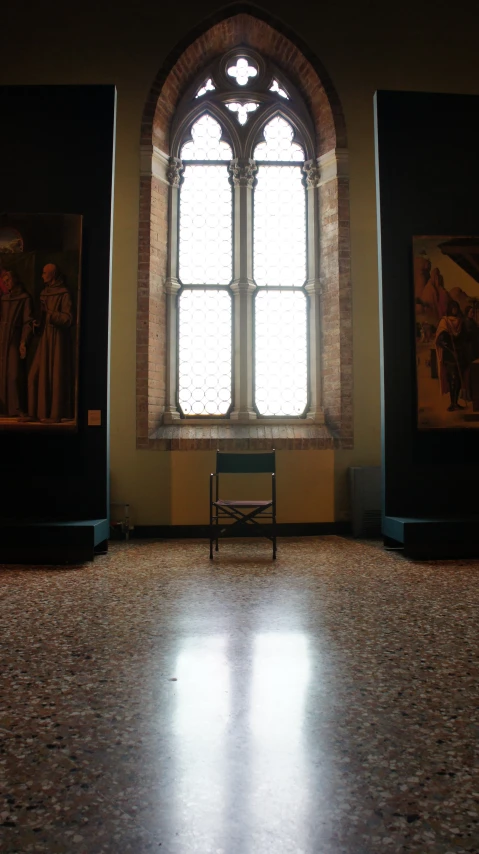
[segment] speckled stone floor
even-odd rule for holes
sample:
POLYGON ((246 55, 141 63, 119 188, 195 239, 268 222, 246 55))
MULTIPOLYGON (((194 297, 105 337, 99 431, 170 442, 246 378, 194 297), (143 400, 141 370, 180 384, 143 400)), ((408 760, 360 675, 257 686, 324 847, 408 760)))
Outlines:
POLYGON ((109 554, 79 568, 0 567, 0 635, 2 648, 0 710, 1 764, 0 849, 1 853, 96 854, 377 854, 388 852, 450 854, 479 853, 479 778, 477 744, 479 730, 478 561, 414 563, 375 544, 329 537, 279 541, 278 561, 272 562, 269 544, 258 541, 226 542, 212 564, 206 541, 141 542, 113 545, 109 554))

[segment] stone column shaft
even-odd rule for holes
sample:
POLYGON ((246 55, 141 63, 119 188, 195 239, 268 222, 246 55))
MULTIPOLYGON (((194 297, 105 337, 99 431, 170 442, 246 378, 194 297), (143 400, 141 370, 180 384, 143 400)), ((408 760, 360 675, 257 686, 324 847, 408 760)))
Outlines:
POLYGON ((305 289, 309 296, 309 358, 310 404, 307 417, 318 423, 324 423, 324 418, 321 403, 320 337, 321 287, 319 277, 319 236, 318 213, 318 190, 320 179, 320 169, 316 161, 309 161, 304 164, 305 182, 307 193, 307 263, 308 277, 305 289))
POLYGON ((169 185, 169 245, 166 287, 166 361, 167 365, 166 376, 166 392, 165 411, 163 417, 163 423, 169 424, 180 419, 180 413, 177 406, 178 378, 177 352, 178 348, 177 334, 178 292, 181 286, 178 277, 178 241, 179 203, 179 189, 181 181, 181 173, 184 167, 178 158, 170 158, 167 174, 169 185))
POLYGON ((256 289, 253 279, 253 192, 254 178, 257 168, 253 160, 248 159, 242 160, 238 159, 231 162, 230 169, 234 191, 234 261, 232 290, 234 302, 234 404, 231 420, 250 421, 257 419, 253 404, 253 296, 256 289))

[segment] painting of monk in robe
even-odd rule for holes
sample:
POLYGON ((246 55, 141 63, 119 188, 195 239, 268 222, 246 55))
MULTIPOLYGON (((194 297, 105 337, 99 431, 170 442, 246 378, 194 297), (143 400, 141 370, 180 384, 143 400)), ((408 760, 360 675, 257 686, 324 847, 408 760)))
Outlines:
POLYGON ((1 277, 3 286, 0 298, 0 414, 8 418, 22 417, 27 411, 27 383, 26 362, 27 348, 33 333, 34 316, 32 298, 20 281, 16 273, 3 268, 1 277))
POLYGON ((74 406, 72 380, 72 359, 70 329, 74 320, 72 312, 72 300, 61 273, 56 264, 50 263, 43 266, 42 279, 45 285, 40 295, 41 318, 33 323, 40 331, 40 339, 30 369, 28 380, 28 418, 44 423, 58 423, 72 420, 74 416, 74 406))
POLYGON ((76 430, 78 425, 78 405, 77 401, 79 348, 81 234, 81 216, 72 215, 0 214, 0 429, 19 430, 76 430))

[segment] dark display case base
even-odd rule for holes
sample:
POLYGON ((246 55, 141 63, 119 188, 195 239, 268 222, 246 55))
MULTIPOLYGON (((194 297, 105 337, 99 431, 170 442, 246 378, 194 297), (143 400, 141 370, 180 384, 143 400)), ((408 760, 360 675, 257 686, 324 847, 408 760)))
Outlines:
POLYGON ((383 534, 386 547, 391 547, 395 544, 403 547, 405 555, 412 558, 425 559, 479 558, 479 516, 473 516, 466 518, 420 518, 393 516, 386 516, 383 520, 383 534))
POLYGON ((108 519, 92 519, 55 522, 0 522, 0 563, 27 564, 55 564, 80 563, 93 560, 96 553, 106 553, 108 548, 109 526, 108 519))

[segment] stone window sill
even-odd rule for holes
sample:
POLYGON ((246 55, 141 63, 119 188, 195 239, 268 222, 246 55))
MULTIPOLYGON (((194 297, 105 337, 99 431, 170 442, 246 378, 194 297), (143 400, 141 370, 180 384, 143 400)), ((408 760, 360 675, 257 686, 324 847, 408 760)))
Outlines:
POLYGON ((154 450, 179 451, 204 450, 228 450, 232 451, 267 450, 274 448, 278 450, 325 450, 334 449, 338 444, 328 426, 310 421, 268 422, 258 420, 254 423, 242 424, 227 422, 198 422, 196 418, 194 423, 184 420, 176 424, 160 426, 145 444, 139 443, 138 446, 154 450))

